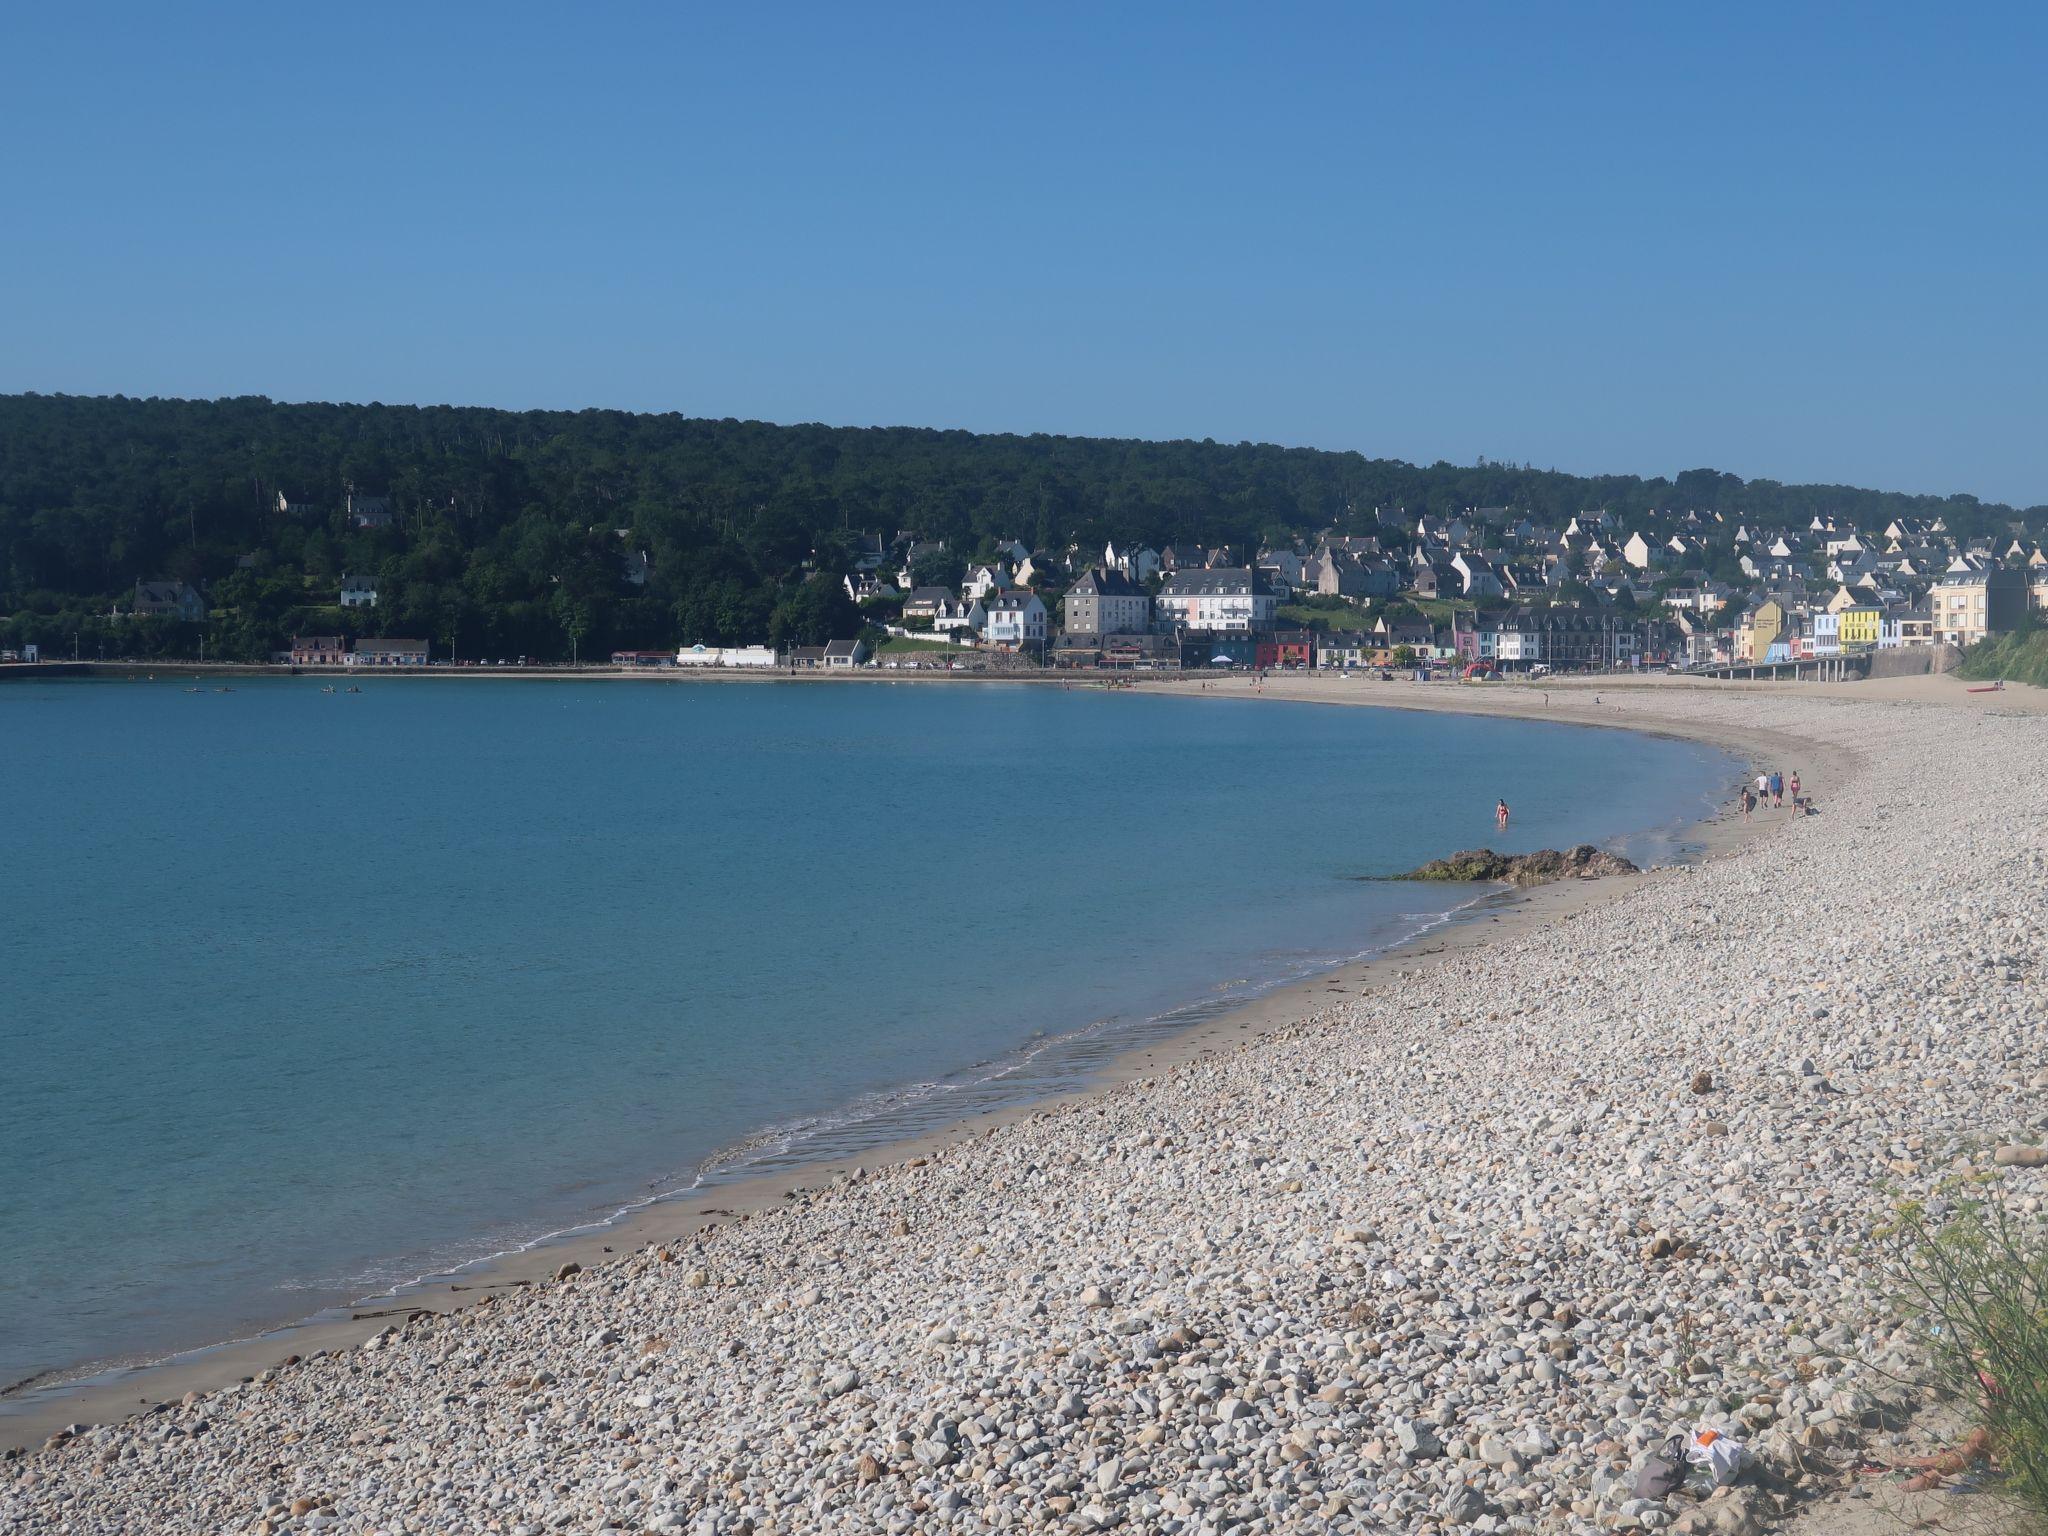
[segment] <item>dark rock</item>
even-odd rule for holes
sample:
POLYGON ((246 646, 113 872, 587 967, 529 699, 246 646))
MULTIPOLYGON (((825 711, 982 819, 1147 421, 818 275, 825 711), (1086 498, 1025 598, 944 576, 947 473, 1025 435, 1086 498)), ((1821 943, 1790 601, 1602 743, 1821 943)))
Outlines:
POLYGON ((1591 879, 1599 876, 1637 873, 1639 868, 1629 860, 1583 843, 1566 851, 1544 850, 1520 855, 1504 854, 1488 849, 1463 850, 1443 859, 1431 861, 1407 873, 1387 878, 1403 880, 1473 883, 1500 882, 1518 885, 1532 885, 1565 878, 1591 879))

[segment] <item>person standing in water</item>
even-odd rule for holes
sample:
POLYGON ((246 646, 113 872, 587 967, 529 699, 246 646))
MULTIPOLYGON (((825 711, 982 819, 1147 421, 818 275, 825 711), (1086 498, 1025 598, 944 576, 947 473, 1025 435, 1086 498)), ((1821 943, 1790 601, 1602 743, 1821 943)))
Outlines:
POLYGON ((1508 827, 1510 818, 1510 810, 1504 799, 1498 799, 1496 807, 1497 828, 1504 831, 1508 827))

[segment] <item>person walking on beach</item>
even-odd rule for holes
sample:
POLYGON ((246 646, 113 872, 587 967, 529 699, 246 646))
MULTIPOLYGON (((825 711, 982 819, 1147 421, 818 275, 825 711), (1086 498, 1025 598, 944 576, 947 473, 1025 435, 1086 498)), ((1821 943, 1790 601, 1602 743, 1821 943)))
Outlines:
POLYGON ((1800 799, 1800 781, 1798 773, 1795 769, 1789 776, 1788 790, 1795 809, 1798 807, 1800 799))
POLYGON ((1767 771, 1760 770, 1756 777, 1755 790, 1757 800, 1760 805, 1767 802, 1769 793, 1769 775, 1767 771))
POLYGON ((1739 802, 1742 816, 1746 822, 1750 819, 1755 803, 1755 797, 1749 785, 1745 783, 1740 791, 1739 802))
POLYGON ((1498 799, 1496 807, 1497 828, 1504 831, 1508 827, 1510 818, 1510 810, 1504 799, 1498 799))
POLYGON ((1783 778, 1779 772, 1773 771, 1769 777, 1769 787, 1772 799, 1773 808, 1782 809, 1783 803, 1783 778))

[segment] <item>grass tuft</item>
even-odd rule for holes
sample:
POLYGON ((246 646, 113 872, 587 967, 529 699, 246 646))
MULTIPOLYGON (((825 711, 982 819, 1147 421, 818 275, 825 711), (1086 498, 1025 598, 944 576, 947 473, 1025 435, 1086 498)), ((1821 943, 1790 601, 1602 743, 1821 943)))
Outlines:
POLYGON ((2009 1495, 2023 1509, 2032 1530, 2048 1531, 2048 1235, 2038 1217, 2020 1212, 1994 1194, 1960 1201, 1938 1218, 1918 1203, 1902 1206, 1887 1232, 1899 1258, 1893 1267, 1902 1301, 1919 1330, 1939 1384, 1974 1406, 2009 1495))

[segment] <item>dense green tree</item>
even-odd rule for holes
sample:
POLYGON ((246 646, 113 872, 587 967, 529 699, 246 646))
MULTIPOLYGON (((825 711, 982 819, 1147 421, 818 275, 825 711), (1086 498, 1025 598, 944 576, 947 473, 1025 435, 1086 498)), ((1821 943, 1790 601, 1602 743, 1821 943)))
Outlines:
POLYGON ((957 588, 965 576, 966 560, 948 548, 937 548, 921 551, 909 564, 911 588, 931 586, 957 588))
POLYGON ((862 626, 861 616, 839 577, 824 572, 808 578, 777 603, 769 621, 769 639, 776 645, 823 645, 834 639, 854 638, 862 626))
MULTIPOLYGON (((426 637, 444 654, 560 658, 615 648, 759 641, 774 627, 818 641, 852 634, 858 618, 837 582, 863 540, 907 532, 963 552, 1010 539, 1094 557, 1105 544, 1228 543, 1239 548, 1311 538, 1324 528, 1378 535, 1395 553, 1407 547, 1416 513, 1502 505, 1559 525, 1579 510, 1604 506, 1634 528, 1663 510, 1712 507, 1745 521, 1801 523, 1828 512, 1877 528, 1895 517, 1944 517, 1959 537, 2003 532, 2015 512, 1968 497, 1911 496, 1831 486, 1788 486, 1700 468, 1672 478, 1578 477, 1495 463, 1424 465, 1252 443, 1166 442, 795 426, 597 411, 568 412, 17 395, 0 397, 0 642, 82 654, 267 656, 301 632, 426 637), (210 615, 202 625, 109 618, 130 605, 135 581, 163 576, 201 585, 210 615), (337 587, 344 572, 377 579, 377 608, 340 610, 337 587), (345 512, 348 489, 389 500, 389 526, 358 526, 345 512)), ((951 556, 914 574, 955 583, 963 564, 951 556)), ((1733 547, 1716 546, 1710 568, 1727 580, 1733 547)))

